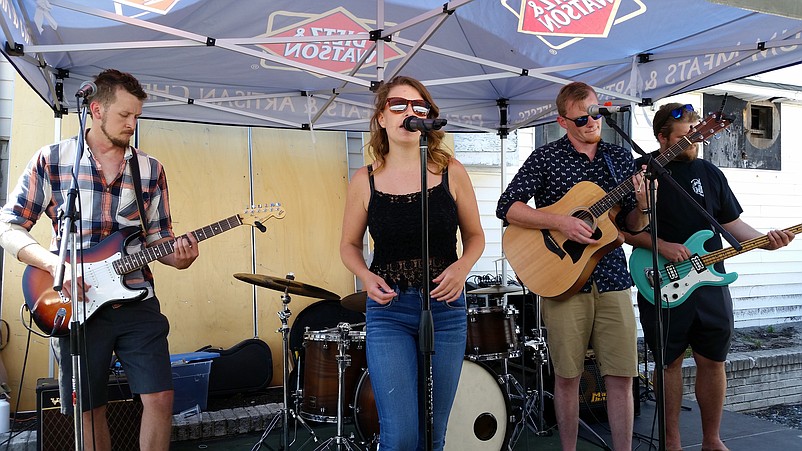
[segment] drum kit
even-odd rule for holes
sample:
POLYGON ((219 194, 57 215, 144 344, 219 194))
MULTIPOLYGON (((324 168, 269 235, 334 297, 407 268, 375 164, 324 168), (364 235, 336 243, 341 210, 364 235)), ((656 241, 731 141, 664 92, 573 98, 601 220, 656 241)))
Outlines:
MULTIPOLYGON (((271 431, 282 424, 282 449, 288 450, 295 443, 299 424, 308 432, 309 437, 301 447, 305 447, 311 440, 318 444, 314 450, 332 449, 368 450, 377 448, 380 428, 365 352, 366 335, 363 330, 367 296, 365 292, 357 292, 342 298, 326 290, 296 281, 291 273, 284 278, 255 274, 237 273, 234 278, 262 287, 282 292, 282 307, 278 313, 281 323, 283 366, 283 406, 251 450, 260 450, 271 431), (292 314, 289 308, 290 294, 324 299, 310 305, 299 314, 291 329, 288 321, 292 314), (310 423, 336 423, 335 435, 320 442, 310 423), (352 423, 356 433, 345 434, 344 423, 352 423), (295 431, 290 442, 290 421, 295 431), (294 376, 289 373, 292 366, 297 372, 294 376)), ((466 292, 477 297, 487 295, 487 305, 467 307, 467 340, 461 375, 447 430, 445 450, 511 450, 526 428, 538 435, 551 434, 553 426, 546 426, 544 416, 544 400, 551 395, 543 389, 543 367, 547 367, 548 353, 540 325, 539 300, 536 296, 537 327, 531 331, 532 335, 521 336, 516 320, 519 311, 505 303, 505 294, 522 292, 522 287, 494 285, 466 292), (525 388, 510 371, 508 361, 530 355, 535 366, 536 388, 525 388)), ((529 365, 520 365, 524 375, 532 370, 529 365)))

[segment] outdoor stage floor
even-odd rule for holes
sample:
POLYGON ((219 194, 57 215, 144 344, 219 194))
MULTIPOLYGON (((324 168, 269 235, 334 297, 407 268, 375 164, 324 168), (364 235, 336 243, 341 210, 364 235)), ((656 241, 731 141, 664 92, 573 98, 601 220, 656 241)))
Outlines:
MULTIPOLYGON (((782 425, 748 415, 725 411, 722 421, 722 438, 731 451, 753 451, 762 449, 783 450, 802 449, 802 430, 791 429, 782 425)), ((171 449, 175 451, 205 450, 251 450, 258 442, 262 433, 252 433, 224 438, 178 442, 174 442, 171 449)), ((653 426, 656 422, 655 401, 642 401, 639 416, 635 417, 634 425, 633 450, 657 450, 657 430, 653 426)), ((700 450, 702 436, 697 404, 691 401, 684 401, 683 405, 689 408, 681 413, 681 424, 684 450, 700 450)), ((533 450, 542 451, 559 450, 560 447, 556 429, 551 435, 541 436, 527 430, 514 445, 514 451, 533 450)), ((332 424, 312 426, 318 438, 318 443, 310 442, 302 446, 309 436, 300 428, 297 442, 289 449, 294 450, 314 450, 325 440, 335 435, 336 427, 332 424)), ((581 438, 577 447, 578 451, 609 449, 597 441, 589 431, 580 428, 581 438)), ((270 433, 261 449, 281 449, 282 436, 279 428, 270 433)), ((602 438, 607 445, 613 446, 607 423, 597 423, 589 425, 593 432, 602 438)), ((345 425, 346 436, 354 430, 353 425, 345 425)), ((337 449, 334 445, 324 449, 337 449)))

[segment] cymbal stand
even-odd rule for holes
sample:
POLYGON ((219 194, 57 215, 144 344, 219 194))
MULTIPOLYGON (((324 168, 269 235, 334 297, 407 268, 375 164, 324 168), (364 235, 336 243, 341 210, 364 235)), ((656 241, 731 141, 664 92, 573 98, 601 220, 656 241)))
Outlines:
POLYGON ((340 322, 337 327, 339 333, 337 361, 338 365, 338 395, 336 431, 336 435, 322 442, 314 451, 329 449, 332 442, 337 450, 345 449, 361 451, 361 449, 357 446, 353 436, 349 437, 344 437, 343 432, 344 401, 345 383, 345 379, 344 375, 346 368, 351 365, 351 359, 350 355, 345 353, 345 348, 350 345, 350 338, 351 324, 344 322, 340 322))
MULTIPOLYGON (((272 449, 264 443, 267 437, 278 424, 282 421, 282 444, 280 449, 285 450, 289 450, 295 440, 289 442, 289 421, 291 416, 297 425, 299 423, 307 430, 310 436, 304 443, 305 446, 310 440, 318 441, 317 437, 311 428, 293 409, 289 408, 289 375, 288 360, 290 355, 289 348, 289 335, 290 329, 288 324, 288 320, 291 316, 291 312, 288 306, 291 300, 287 288, 284 292, 281 298, 282 302, 282 309, 277 313, 281 322, 281 327, 276 331, 282 334, 283 378, 283 406, 265 430, 258 442, 253 446, 251 451, 256 451, 263 446, 272 449)), ((286 279, 294 279, 293 274, 288 274, 286 279)))

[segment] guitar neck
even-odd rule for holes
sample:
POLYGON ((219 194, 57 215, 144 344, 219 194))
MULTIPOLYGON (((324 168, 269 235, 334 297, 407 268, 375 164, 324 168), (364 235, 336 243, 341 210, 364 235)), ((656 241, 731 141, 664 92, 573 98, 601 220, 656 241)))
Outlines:
MULTIPOLYGON (((175 240, 171 240, 160 244, 156 246, 146 248, 141 251, 125 256, 114 262, 115 271, 119 274, 126 274, 141 268, 153 261, 175 252, 175 240)), ((243 224, 240 215, 235 215, 225 219, 190 232, 194 235, 198 242, 200 242, 234 228, 243 224)))
MULTIPOLYGON (((588 209, 597 218, 604 214, 622 199, 625 195, 634 190, 634 186, 630 177, 624 181, 588 209)), ((694 143, 686 137, 685 137, 658 155, 655 159, 656 163, 662 167, 672 160, 690 146, 694 143)))
MULTIPOLYGON (((705 266, 709 266, 722 261, 728 258, 756 249, 761 248, 769 243, 768 235, 764 235, 756 238, 739 243, 742 248, 740 251, 730 247, 711 252, 702 257, 702 261, 705 266)), ((796 234, 802 233, 802 224, 800 224, 783 230, 796 234)))

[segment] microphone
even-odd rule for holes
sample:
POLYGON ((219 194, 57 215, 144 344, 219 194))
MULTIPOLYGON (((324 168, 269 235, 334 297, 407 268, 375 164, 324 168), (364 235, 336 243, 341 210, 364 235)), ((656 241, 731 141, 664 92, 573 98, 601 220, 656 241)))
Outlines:
POLYGON ((630 110, 630 106, 618 106, 608 105, 604 106, 598 105, 590 105, 587 110, 588 114, 591 116, 606 115, 604 116, 610 115, 614 113, 621 112, 625 112, 630 110))
POLYGON ((94 82, 86 81, 82 83, 79 89, 74 96, 77 98, 86 98, 90 97, 96 93, 97 87, 94 82))
POLYGON ((447 124, 447 120, 439 118, 433 119, 426 119, 410 116, 404 120, 403 125, 404 128, 409 131, 417 131, 426 132, 436 130, 438 130, 447 124))

